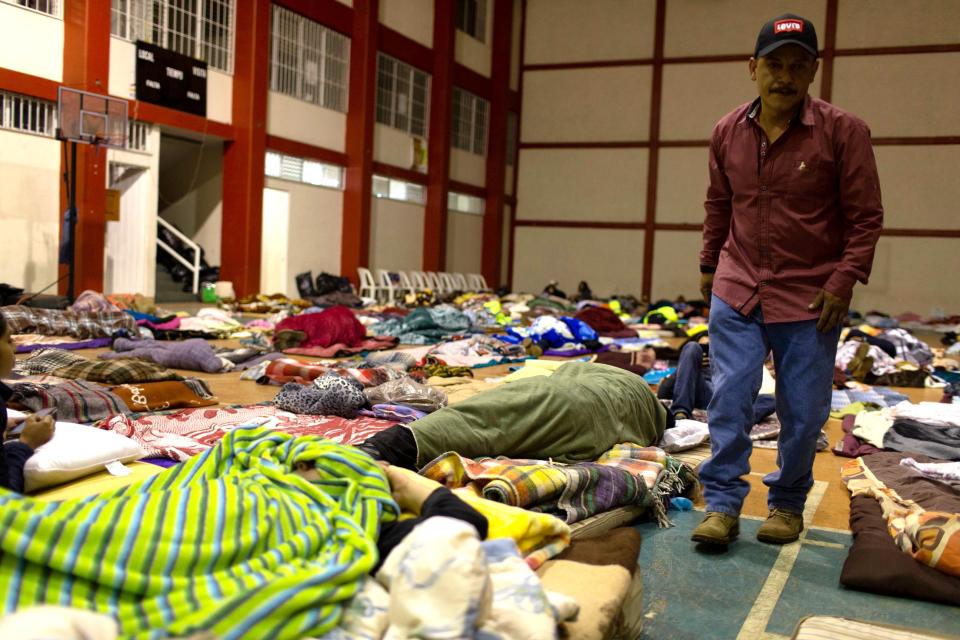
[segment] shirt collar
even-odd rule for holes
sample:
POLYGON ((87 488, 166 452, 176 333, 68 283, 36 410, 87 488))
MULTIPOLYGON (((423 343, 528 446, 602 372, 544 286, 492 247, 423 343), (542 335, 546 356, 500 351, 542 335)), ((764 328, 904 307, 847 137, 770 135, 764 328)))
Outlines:
MULTIPOLYGON (((804 125, 809 126, 813 126, 815 122, 814 112, 811 98, 809 94, 804 97, 804 101, 799 113, 799 122, 804 125)), ((761 106, 761 101, 759 96, 753 102, 748 105, 740 122, 746 124, 750 120, 755 120, 759 114, 761 106)))

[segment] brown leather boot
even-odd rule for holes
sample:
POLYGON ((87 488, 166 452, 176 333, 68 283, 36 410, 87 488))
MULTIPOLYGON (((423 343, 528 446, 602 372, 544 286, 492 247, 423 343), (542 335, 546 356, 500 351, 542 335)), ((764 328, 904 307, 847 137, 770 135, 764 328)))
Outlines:
POLYGON ((774 544, 786 544, 797 540, 803 528, 803 518, 801 514, 774 507, 766 520, 760 527, 757 533, 757 539, 763 542, 774 544))
POLYGON ((739 535, 739 518, 720 512, 707 512, 705 518, 694 530, 691 536, 691 541, 714 545, 727 545, 739 535))

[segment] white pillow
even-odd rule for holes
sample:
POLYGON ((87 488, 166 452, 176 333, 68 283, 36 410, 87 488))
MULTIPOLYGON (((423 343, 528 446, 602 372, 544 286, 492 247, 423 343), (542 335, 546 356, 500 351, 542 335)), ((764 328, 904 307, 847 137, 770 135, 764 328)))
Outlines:
MULTIPOLYGON (((99 429, 89 426, 65 422, 57 422, 55 434, 51 441, 39 447, 27 461, 24 468, 25 490, 28 493, 67 482, 103 470, 106 464, 114 461, 129 462, 145 457, 146 453, 137 442, 118 433, 99 429)), ((10 417, 25 415, 17 411, 9 410, 10 417)))

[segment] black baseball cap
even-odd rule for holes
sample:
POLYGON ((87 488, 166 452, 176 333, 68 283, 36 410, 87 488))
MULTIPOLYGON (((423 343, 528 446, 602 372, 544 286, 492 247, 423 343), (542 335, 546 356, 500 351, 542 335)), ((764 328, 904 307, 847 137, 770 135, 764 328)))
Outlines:
POLYGON ((754 58, 759 58, 770 53, 779 47, 786 44, 796 44, 802 47, 815 57, 819 57, 817 35, 813 24, 809 20, 793 14, 784 14, 770 20, 762 27, 758 36, 755 49, 754 58))

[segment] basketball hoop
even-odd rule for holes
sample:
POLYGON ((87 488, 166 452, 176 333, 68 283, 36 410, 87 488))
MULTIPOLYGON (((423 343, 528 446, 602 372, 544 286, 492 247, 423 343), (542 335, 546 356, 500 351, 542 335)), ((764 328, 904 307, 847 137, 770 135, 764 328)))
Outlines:
POLYGON ((68 265, 69 275, 66 295, 70 301, 74 301, 77 208, 76 203, 76 143, 120 149, 125 148, 128 128, 128 105, 126 101, 108 96, 60 86, 58 90, 59 126, 56 131, 58 139, 70 144, 70 158, 69 171, 64 174, 67 189, 68 203, 59 263, 68 265))

